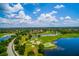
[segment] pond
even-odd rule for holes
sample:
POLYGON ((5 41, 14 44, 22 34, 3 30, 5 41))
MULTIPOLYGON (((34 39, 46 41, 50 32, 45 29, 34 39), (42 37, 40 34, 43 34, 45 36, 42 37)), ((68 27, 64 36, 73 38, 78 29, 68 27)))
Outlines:
POLYGON ((6 35, 2 37, 1 36, 0 41, 8 40, 8 39, 12 37, 10 35, 6 35))
POLYGON ((57 49, 51 50, 53 49, 49 50, 45 50, 44 53, 46 56, 79 56, 79 38, 62 38, 54 42, 58 47, 57 49))

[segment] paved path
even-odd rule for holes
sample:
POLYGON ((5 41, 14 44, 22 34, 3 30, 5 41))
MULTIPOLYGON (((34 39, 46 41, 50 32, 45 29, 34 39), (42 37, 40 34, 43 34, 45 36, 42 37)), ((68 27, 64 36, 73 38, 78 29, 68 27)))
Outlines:
POLYGON ((9 56, 15 56, 15 54, 13 52, 13 43, 15 39, 13 39, 9 44, 7 48, 8 57, 9 56))

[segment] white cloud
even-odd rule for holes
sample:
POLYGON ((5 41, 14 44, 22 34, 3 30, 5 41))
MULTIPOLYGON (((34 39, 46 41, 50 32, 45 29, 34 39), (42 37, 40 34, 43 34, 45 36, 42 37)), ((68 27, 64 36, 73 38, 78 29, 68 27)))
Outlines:
POLYGON ((16 12, 17 12, 24 9, 20 3, 17 4, 12 6, 8 3, 6 3, 1 6, 5 7, 3 9, 5 10, 3 10, 7 17, 8 14, 12 15, 10 14, 16 12))
POLYGON ((32 19, 30 16, 26 15, 24 11, 20 11, 16 17, 18 20, 19 18, 19 22, 22 23, 30 23, 32 19))
POLYGON ((71 17, 70 16, 66 16, 65 19, 71 19, 71 17))
POLYGON ((23 10, 21 10, 21 12, 20 10, 18 14, 9 13, 11 14, 7 15, 8 19, 4 18, 1 18, 0 22, 4 23, 13 24, 17 23, 15 24, 20 23, 31 23, 32 18, 28 15, 27 16, 23 10), (16 20, 13 20, 14 19, 16 20))
POLYGON ((35 14, 36 14, 41 11, 41 9, 37 9, 32 13, 35 14))
POLYGON ((54 11, 50 12, 48 13, 52 15, 54 14, 57 14, 58 12, 53 10, 54 11))
POLYGON ((57 22, 58 20, 56 19, 56 16, 53 15, 53 14, 56 14, 57 13, 57 11, 53 11, 45 14, 40 14, 40 16, 37 19, 39 22, 46 22, 47 23, 47 22, 57 22), (53 16, 52 15, 53 15, 53 16))
POLYGON ((79 21, 75 20, 77 21, 73 20, 66 20, 63 22, 64 26, 78 26, 79 22, 79 21))
POLYGON ((31 19, 31 17, 27 15, 26 15, 24 11, 20 11, 17 17, 21 19, 31 19))
POLYGON ((23 23, 31 23, 32 20, 30 16, 26 15, 25 19, 20 19, 20 21, 18 22, 23 23))
POLYGON ((11 24, 13 27, 15 24, 16 26, 24 26, 24 27, 29 27, 30 26, 30 27, 36 26, 36 27, 51 27, 52 25, 53 27, 57 27, 57 26, 78 26, 79 23, 79 20, 73 20, 72 18, 67 20, 65 19, 65 17, 60 17, 60 19, 57 19, 56 16, 53 16, 49 14, 42 14, 37 18, 37 20, 32 20, 32 18, 29 16, 27 15, 24 18, 23 17, 21 19, 12 20, 12 19, 5 19, 5 18, 0 18, 0 23, 6 23, 6 24, 11 24), (61 23, 60 19, 63 19, 61 23), (23 18, 23 19, 22 19, 23 18))
MULTIPOLYGON (((23 9, 24 9, 20 3, 16 4, 17 5, 10 6, 10 4, 6 3, 8 4, 4 4, 5 8, 4 6, 5 10, 5 16, 8 18, 16 18, 17 14, 15 14, 21 11, 23 11, 23 9)), ((23 16, 24 16, 24 15, 23 14, 23 16)), ((21 15, 21 17, 22 17, 22 16, 21 15)))
POLYGON ((23 8, 21 4, 19 3, 15 5, 14 5, 13 9, 16 11, 23 10, 23 8))
MULTIPOLYGON (((8 20, 13 18, 17 20, 13 21, 12 20, 9 22, 14 23, 30 23, 31 21, 31 17, 25 14, 24 10, 22 9, 24 9, 20 3, 17 4, 13 6, 13 7, 8 4, 6 4, 5 8, 6 6, 6 12, 8 12, 8 14, 6 14, 6 17, 10 18, 8 20), (13 12, 17 12, 18 13, 13 13, 13 12)), ((8 21, 7 20, 7 22, 8 22, 8 21)))
POLYGON ((25 19, 26 15, 25 15, 24 11, 19 11, 19 12, 16 17, 21 19, 25 19))
POLYGON ((59 9, 64 7, 64 5, 57 5, 53 8, 59 9))
POLYGON ((40 27, 44 27, 53 26, 51 24, 59 21, 56 19, 56 16, 51 16, 53 15, 46 13, 48 14, 40 14, 40 16, 36 19, 38 20, 34 20, 29 23, 29 26, 30 24, 33 28, 33 26, 40 27))
POLYGON ((17 14, 15 14, 9 13, 11 14, 7 14, 6 17, 11 18, 15 18, 17 14))
POLYGON ((60 20, 69 20, 73 19, 69 16, 64 16, 66 17, 59 17, 60 20))
MULTIPOLYGON (((6 19, 6 18, 0 18, 0 23, 11 24, 14 26, 15 24, 16 26, 26 26, 27 28, 28 26, 44 26, 45 27, 45 26, 74 26, 79 24, 79 20, 74 20, 70 16, 65 16, 65 17, 59 17, 59 19, 56 18, 56 16, 53 15, 56 14, 59 12, 55 11, 55 10, 51 11, 52 12, 46 13, 46 14, 40 14, 40 16, 38 16, 36 20, 33 20, 32 17, 26 14, 25 13, 23 9, 24 9, 21 4, 17 4, 12 7, 9 4, 6 4, 7 7, 6 7, 6 11, 11 12, 11 13, 7 14, 7 17, 9 17, 9 19, 6 19), (17 14, 12 12, 17 12, 18 11, 18 13, 17 14), (12 19, 12 18, 15 18, 15 19, 12 19), (62 20, 61 22, 60 20, 62 20), (17 23, 18 25, 16 25, 17 23), (27 25, 27 26, 26 25, 27 25)), ((59 9, 59 8, 65 7, 63 5, 57 5, 57 6, 55 6, 55 8, 59 9)), ((40 12, 40 9, 37 9, 32 13, 35 14, 37 13, 40 12)))
POLYGON ((41 22, 47 23, 50 22, 57 22, 58 21, 55 16, 53 16, 50 14, 42 14, 38 17, 38 21, 41 22))
POLYGON ((4 18, 0 18, 0 23, 11 24, 17 23, 17 20, 15 20, 4 18))
POLYGON ((77 26, 79 22, 78 20, 75 20, 70 17, 71 16, 67 16, 65 17, 60 17, 60 20, 62 20, 60 24, 62 24, 64 26, 77 26))
POLYGON ((0 23, 8 23, 8 20, 4 18, 0 18, 0 23))
POLYGON ((34 11, 33 14, 34 14, 38 13, 34 11))
POLYGON ((5 9, 6 11, 5 12, 11 13, 12 12, 16 12, 20 10, 23 10, 23 8, 21 4, 19 3, 13 6, 13 7, 8 4, 5 4, 5 9))
POLYGON ((60 20, 64 20, 64 17, 59 17, 60 20))
POLYGON ((35 10, 38 12, 41 10, 39 9, 35 10))

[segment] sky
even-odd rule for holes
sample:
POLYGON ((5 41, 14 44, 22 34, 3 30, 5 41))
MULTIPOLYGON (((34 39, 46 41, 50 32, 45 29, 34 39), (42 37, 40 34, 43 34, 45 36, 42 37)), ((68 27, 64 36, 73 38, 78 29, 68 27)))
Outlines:
POLYGON ((16 27, 79 27, 79 4, 75 3, 0 3, 0 28, 16 27))

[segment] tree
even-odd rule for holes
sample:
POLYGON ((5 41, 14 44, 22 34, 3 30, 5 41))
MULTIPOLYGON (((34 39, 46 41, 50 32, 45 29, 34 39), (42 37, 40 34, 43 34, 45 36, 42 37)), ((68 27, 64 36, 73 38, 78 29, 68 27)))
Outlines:
POLYGON ((6 51, 8 49, 4 46, 0 45, 0 53, 2 53, 6 51))
POLYGON ((19 40, 17 39, 15 39, 14 44, 18 44, 19 42, 19 40))
POLYGON ((28 38, 26 38, 26 41, 30 39, 28 38))
POLYGON ((5 52, 4 52, 0 54, 0 56, 5 56, 9 55, 5 52))
POLYGON ((20 46, 19 47, 18 51, 20 55, 24 55, 25 49, 25 44, 20 46))
POLYGON ((31 50, 32 51, 28 52, 27 56, 34 56, 34 52, 31 50))
POLYGON ((41 36, 39 33, 38 38, 41 36))
POLYGON ((30 34, 28 34, 28 38, 31 39, 32 35, 30 34))
POLYGON ((16 51, 19 50, 19 46, 20 46, 18 43, 16 46, 15 44, 15 49, 16 51))
POLYGON ((41 44, 37 47, 39 47, 38 51, 39 53, 43 53, 44 49, 44 45, 42 44, 41 44))

